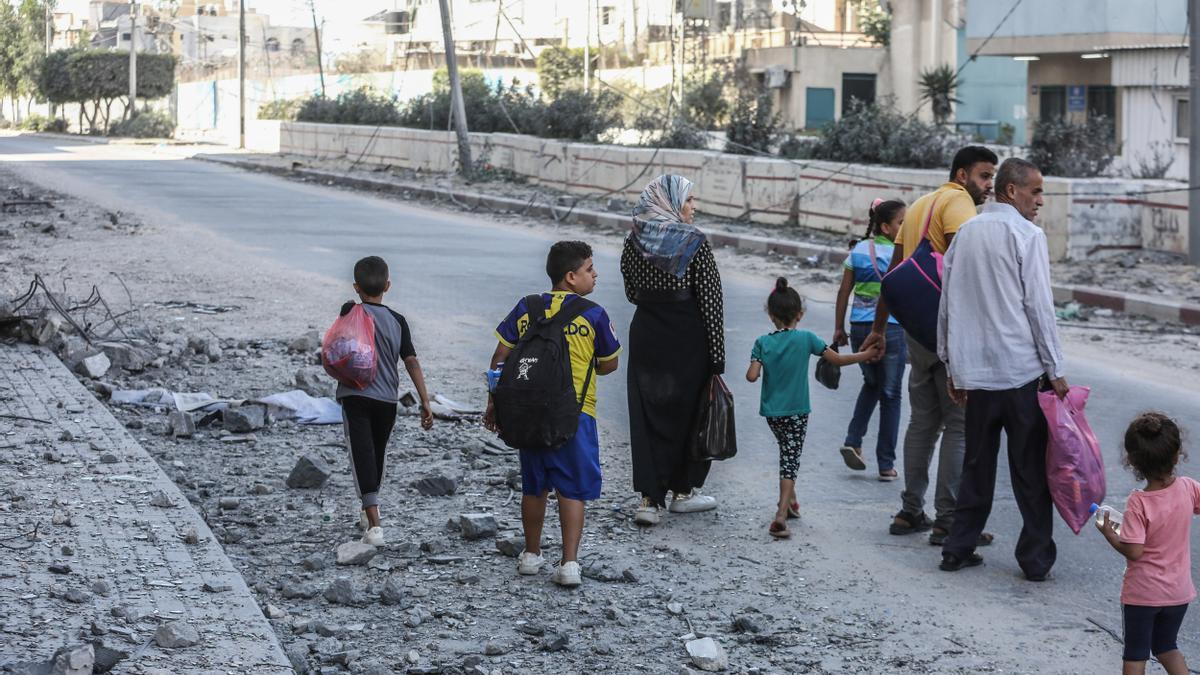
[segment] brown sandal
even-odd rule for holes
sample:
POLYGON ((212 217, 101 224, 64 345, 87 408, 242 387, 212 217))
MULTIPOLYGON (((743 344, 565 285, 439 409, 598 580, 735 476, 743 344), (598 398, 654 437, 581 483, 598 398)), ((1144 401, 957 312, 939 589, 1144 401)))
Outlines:
POLYGON ((769 528, 769 534, 773 537, 781 539, 788 538, 790 537, 790 531, 786 525, 777 521, 773 521, 769 528))
POLYGON ((791 519, 800 518, 800 513, 799 506, 798 502, 793 502, 789 505, 788 510, 787 517, 791 519))

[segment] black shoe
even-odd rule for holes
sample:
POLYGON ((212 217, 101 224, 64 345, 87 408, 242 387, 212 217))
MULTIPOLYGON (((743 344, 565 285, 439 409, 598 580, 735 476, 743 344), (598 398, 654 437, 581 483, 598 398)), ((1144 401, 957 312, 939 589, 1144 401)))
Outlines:
POLYGON ((984 561, 983 557, 976 553, 972 552, 965 558, 961 558, 953 554, 948 553, 944 553, 939 568, 943 571, 951 572, 960 570, 966 567, 972 567, 982 565, 984 561))
POLYGON ((932 523, 923 512, 913 515, 902 510, 894 516, 894 520, 889 527, 889 533, 893 535, 905 535, 927 531, 932 527, 932 523))

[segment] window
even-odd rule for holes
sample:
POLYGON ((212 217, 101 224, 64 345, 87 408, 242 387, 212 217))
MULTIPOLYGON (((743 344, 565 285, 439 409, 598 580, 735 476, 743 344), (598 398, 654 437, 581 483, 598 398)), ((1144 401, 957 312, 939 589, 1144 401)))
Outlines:
POLYGON ((280 52, 280 43, 277 37, 271 37, 266 40, 266 51, 271 52, 280 52))
POLYGON ((300 55, 304 54, 305 50, 305 44, 303 39, 297 38, 292 41, 291 46, 291 53, 294 55, 300 55))
POLYGON ((120 41, 124 42, 129 42, 132 40, 131 33, 121 33, 120 41))
POLYGON ((1106 118, 1110 133, 1115 135, 1116 129, 1116 89, 1111 86, 1098 85, 1087 87, 1087 117, 1091 119, 1101 116, 1106 118))
POLYGON ((600 24, 604 26, 611 26, 615 17, 616 9, 615 7, 603 7, 599 10, 601 15, 600 24))
POLYGON ((876 94, 876 74, 844 73, 842 77, 842 114, 845 115, 851 111, 856 101, 863 105, 869 105, 875 102, 876 94))
POLYGON ((1066 116, 1067 100, 1065 87, 1061 86, 1040 86, 1039 118, 1048 120, 1061 119, 1066 116))
POLYGON ((1190 108, 1189 99, 1185 98, 1178 98, 1175 102, 1175 111, 1176 115, 1175 126, 1175 137, 1178 139, 1188 139, 1190 136, 1190 108))

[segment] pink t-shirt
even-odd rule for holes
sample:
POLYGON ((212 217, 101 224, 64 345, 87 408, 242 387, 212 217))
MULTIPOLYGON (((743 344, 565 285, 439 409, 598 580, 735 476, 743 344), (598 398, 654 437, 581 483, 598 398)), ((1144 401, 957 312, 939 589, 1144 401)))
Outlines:
POLYGON ((1169 487, 1154 491, 1136 490, 1129 495, 1121 529, 1120 541, 1124 543, 1144 544, 1144 552, 1140 559, 1127 562, 1121 595, 1122 604, 1155 607, 1182 605, 1191 602, 1197 595, 1191 576, 1190 547, 1190 527, 1193 514, 1200 515, 1200 484, 1188 477, 1178 477, 1169 487))

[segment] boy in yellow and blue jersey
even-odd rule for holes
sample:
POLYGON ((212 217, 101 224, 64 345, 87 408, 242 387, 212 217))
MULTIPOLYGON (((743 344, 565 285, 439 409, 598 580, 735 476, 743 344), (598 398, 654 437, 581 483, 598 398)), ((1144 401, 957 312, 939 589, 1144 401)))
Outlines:
MULTIPOLYGON (((526 575, 536 574, 545 561, 539 549, 549 489, 556 491, 562 531, 562 559, 553 576, 555 583, 569 588, 581 584, 581 569, 577 559, 584 521, 584 502, 600 497, 602 480, 596 419, 596 381, 588 375, 593 367, 596 375, 605 375, 616 371, 621 348, 614 327, 605 310, 596 304, 564 326, 576 394, 582 403, 576 435, 563 446, 547 451, 519 450, 523 489, 522 520, 525 537, 525 549, 518 559, 518 573, 526 575)), ((562 241, 552 246, 547 257, 546 270, 553 285, 551 292, 541 294, 547 318, 552 317, 562 309, 592 292, 597 278, 590 246, 580 241, 562 241)), ((503 363, 529 326, 530 316, 522 298, 495 330, 498 344, 491 360, 492 369, 503 363)), ((489 429, 496 430, 494 407, 490 398, 484 420, 489 429)))

